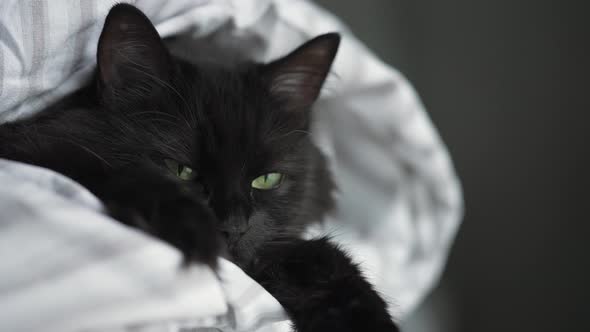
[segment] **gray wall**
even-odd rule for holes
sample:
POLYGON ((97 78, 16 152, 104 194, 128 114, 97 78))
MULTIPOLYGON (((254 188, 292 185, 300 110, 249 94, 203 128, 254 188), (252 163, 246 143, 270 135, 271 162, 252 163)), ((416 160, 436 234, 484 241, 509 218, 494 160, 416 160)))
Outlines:
POLYGON ((588 95, 589 54, 586 49, 590 39, 590 29, 584 21, 589 9, 581 8, 584 2, 516 0, 489 1, 387 0, 358 1, 322 0, 317 2, 339 15, 363 41, 385 60, 405 73, 417 88, 451 152, 464 185, 467 213, 441 284, 425 304, 406 324, 406 331, 445 331, 462 332, 509 331, 590 331, 590 226, 590 123, 588 95))

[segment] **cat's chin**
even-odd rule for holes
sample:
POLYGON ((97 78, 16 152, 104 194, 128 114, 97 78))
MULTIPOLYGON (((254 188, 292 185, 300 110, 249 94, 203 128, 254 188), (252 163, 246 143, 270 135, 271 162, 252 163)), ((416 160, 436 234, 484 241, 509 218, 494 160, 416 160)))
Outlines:
POLYGON ((228 259, 239 267, 244 270, 248 268, 252 264, 255 257, 254 252, 254 248, 249 247, 244 241, 239 241, 228 246, 224 252, 228 253, 224 258, 228 259))

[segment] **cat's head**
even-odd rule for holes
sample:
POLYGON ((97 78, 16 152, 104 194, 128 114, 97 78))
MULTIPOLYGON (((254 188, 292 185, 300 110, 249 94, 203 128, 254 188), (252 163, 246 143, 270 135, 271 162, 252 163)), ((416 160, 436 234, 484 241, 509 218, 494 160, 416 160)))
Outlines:
POLYGON ((109 112, 128 115, 142 124, 151 135, 143 140, 142 153, 150 155, 141 157, 190 186, 201 187, 218 220, 219 230, 225 238, 234 261, 243 266, 247 264, 261 244, 299 235, 308 222, 318 220, 333 204, 331 193, 333 185, 322 155, 312 142, 309 133, 312 105, 317 98, 336 54, 340 37, 336 34, 327 34, 314 38, 280 59, 266 64, 249 62, 228 66, 198 64, 199 55, 195 54, 195 65, 172 56, 150 22, 138 9, 128 5, 116 5, 107 17, 98 48, 98 83, 101 102, 109 112))

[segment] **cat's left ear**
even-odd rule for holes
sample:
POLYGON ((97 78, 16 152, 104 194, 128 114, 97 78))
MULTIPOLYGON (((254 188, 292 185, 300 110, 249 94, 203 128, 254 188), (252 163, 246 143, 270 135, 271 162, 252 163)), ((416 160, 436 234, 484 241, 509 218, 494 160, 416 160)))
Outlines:
POLYGON ((150 21, 139 9, 127 4, 118 4, 113 7, 107 15, 103 29, 99 39, 97 54, 98 74, 103 91, 103 95, 121 97, 126 99, 141 94, 148 95, 170 79, 173 67, 169 53, 155 28, 150 21))
POLYGON ((333 61, 336 55, 340 41, 340 35, 337 33, 328 33, 317 37, 307 42, 282 58, 268 64, 263 67, 263 74, 270 84, 270 90, 272 94, 287 102, 289 108, 304 109, 309 108, 318 97, 325 80, 330 70, 333 61))

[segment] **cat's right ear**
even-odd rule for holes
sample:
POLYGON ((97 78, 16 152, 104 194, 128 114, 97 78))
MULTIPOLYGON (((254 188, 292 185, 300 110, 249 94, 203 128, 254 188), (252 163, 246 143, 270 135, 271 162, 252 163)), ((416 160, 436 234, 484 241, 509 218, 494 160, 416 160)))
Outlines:
POLYGON ((108 100, 117 99, 132 100, 139 97, 148 96, 167 83, 170 79, 173 67, 169 53, 155 28, 150 21, 139 9, 127 4, 118 4, 112 8, 106 18, 102 32, 99 39, 97 54, 99 85, 103 98, 108 100))
POLYGON ((340 35, 337 33, 328 33, 319 36, 305 43, 287 55, 264 66, 262 73, 264 77, 268 80, 271 92, 274 96, 286 101, 293 109, 307 109, 318 98, 320 91, 329 72, 337 52, 340 41, 340 35))

